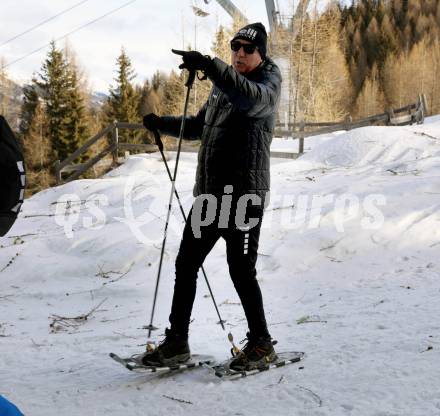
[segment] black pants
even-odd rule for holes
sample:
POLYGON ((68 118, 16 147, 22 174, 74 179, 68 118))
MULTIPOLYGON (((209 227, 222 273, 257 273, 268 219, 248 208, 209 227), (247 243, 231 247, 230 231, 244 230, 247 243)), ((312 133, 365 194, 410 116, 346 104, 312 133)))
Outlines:
MULTIPOLYGON (((171 313, 169 318, 172 330, 185 336, 188 332, 189 323, 196 292, 197 274, 206 257, 221 236, 226 241, 227 257, 229 272, 236 290, 238 294, 246 316, 251 337, 269 337, 265 316, 262 297, 259 285, 256 279, 256 271, 255 266, 257 259, 257 252, 263 212, 262 207, 248 206, 245 221, 248 222, 249 217, 258 219, 258 225, 247 230, 235 225, 235 217, 236 203, 233 201, 227 229, 218 227, 220 206, 217 208, 214 223, 200 228, 200 238, 195 237, 191 224, 191 220, 194 204, 188 216, 175 265, 175 282, 171 313)), ((206 206, 203 211, 202 219, 206 213, 206 206)))

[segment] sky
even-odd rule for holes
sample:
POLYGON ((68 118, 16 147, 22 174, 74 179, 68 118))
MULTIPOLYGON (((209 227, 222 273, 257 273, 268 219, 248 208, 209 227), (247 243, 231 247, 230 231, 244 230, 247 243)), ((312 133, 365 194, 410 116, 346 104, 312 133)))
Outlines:
MULTIPOLYGON (((213 0, 206 4, 201 0, 135 0, 135 1, 94 23, 68 36, 68 43, 76 54, 78 63, 87 75, 91 89, 95 91, 107 92, 115 77, 116 59, 122 47, 126 49, 137 75, 136 82, 142 83, 157 70, 170 71, 178 67, 179 59, 170 52, 171 48, 182 48, 183 44, 193 47, 196 39, 196 48, 205 54, 209 54, 216 27, 220 24, 227 25, 231 23, 229 15, 213 0), (211 14, 203 18, 194 16, 191 5, 196 5, 211 14)), ((1 45, 6 41, 51 17, 78 4, 82 0, 3 0, 1 5, 0 26, 0 57, 7 64, 16 60, 87 23, 128 3, 130 0, 86 0, 77 7, 11 42, 1 45)), ((29 81, 34 73, 39 71, 49 48, 46 46, 39 51, 11 65, 6 68, 9 77, 21 83, 29 81)), ((252 21, 259 21, 268 26, 264 0, 234 0, 234 4, 252 21)), ((65 38, 56 43, 61 47, 65 45, 65 38)))

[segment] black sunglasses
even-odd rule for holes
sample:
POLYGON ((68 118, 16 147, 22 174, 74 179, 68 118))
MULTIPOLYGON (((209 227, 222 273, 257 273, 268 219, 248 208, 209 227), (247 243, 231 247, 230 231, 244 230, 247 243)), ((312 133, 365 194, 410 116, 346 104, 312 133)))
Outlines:
POLYGON ((247 54, 253 54, 257 48, 257 46, 253 44, 244 44, 238 41, 231 41, 230 43, 231 49, 232 51, 237 52, 239 51, 242 46, 244 51, 247 54))

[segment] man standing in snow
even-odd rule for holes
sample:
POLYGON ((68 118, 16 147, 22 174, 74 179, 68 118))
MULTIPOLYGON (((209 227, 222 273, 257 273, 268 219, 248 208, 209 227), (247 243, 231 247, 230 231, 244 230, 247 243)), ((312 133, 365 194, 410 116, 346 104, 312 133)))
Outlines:
MULTIPOLYGON (((194 192, 196 198, 185 226, 176 263, 176 276, 170 318, 171 328, 165 331, 166 337, 154 351, 143 355, 143 363, 147 365, 169 365, 188 360, 190 356, 188 341, 188 330, 196 289, 197 273, 207 255, 221 236, 226 242, 229 272, 244 309, 248 324, 247 344, 231 364, 231 368, 238 370, 247 370, 259 367, 275 360, 276 356, 266 322, 261 292, 256 276, 257 252, 266 194, 269 190, 270 176, 270 146, 280 92, 281 78, 280 71, 274 62, 266 56, 267 35, 264 27, 260 22, 244 26, 231 40, 231 67, 219 59, 203 55, 196 51, 172 51, 182 57, 183 62, 179 68, 202 71, 213 84, 209 98, 196 116, 188 117, 185 122, 184 139, 201 139, 194 192), (209 225, 204 225, 210 207, 202 202, 209 200, 207 194, 216 198, 216 209, 213 220, 209 225), (225 219, 223 199, 227 196, 226 201, 231 199, 231 207, 225 219)), ((182 118, 149 114, 144 117, 143 123, 147 129, 178 137, 182 118)))

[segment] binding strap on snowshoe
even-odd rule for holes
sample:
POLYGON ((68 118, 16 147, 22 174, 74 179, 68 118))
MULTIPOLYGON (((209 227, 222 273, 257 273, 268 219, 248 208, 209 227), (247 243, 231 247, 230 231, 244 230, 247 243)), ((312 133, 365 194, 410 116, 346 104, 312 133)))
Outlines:
POLYGON ((149 352, 153 352, 156 348, 156 344, 153 342, 147 342, 146 347, 146 351, 149 352))
POLYGON ((231 342, 232 346, 231 350, 231 355, 234 357, 238 355, 241 351, 234 343, 233 335, 230 331, 228 334, 228 340, 231 342))

